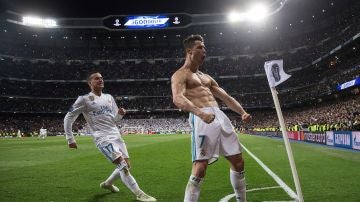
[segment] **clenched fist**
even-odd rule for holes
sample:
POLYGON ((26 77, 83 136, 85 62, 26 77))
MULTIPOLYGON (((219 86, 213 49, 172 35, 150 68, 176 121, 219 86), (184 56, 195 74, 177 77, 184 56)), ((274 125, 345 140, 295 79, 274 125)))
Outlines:
POLYGON ((209 124, 210 123, 214 121, 215 117, 215 116, 214 114, 202 113, 199 117, 205 122, 209 124))
POLYGON ((252 116, 250 114, 246 113, 242 115, 242 120, 245 122, 249 122, 252 118, 252 116))
POLYGON ((123 116, 126 114, 126 110, 123 108, 119 108, 118 113, 119 114, 123 116))

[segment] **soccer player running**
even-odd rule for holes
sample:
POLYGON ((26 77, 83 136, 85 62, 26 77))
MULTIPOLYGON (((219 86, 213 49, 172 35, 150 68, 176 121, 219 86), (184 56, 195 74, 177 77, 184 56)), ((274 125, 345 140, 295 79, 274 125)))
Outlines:
POLYGON ((72 125, 80 113, 82 113, 90 128, 90 132, 97 147, 105 156, 107 158, 117 166, 108 179, 101 183, 100 187, 117 193, 120 190, 112 183, 116 178, 120 177, 122 181, 136 196, 136 200, 141 201, 156 201, 156 199, 144 193, 139 187, 135 179, 130 173, 130 168, 129 155, 124 140, 121 138, 119 130, 115 124, 125 115, 126 111, 122 108, 119 109, 113 97, 109 94, 102 93, 104 86, 103 76, 98 71, 91 71, 88 76, 87 81, 90 88, 91 92, 83 96, 79 96, 66 115, 64 119, 64 128, 69 147, 72 148, 77 149, 77 145, 72 132, 72 125))
POLYGON ((243 121, 250 121, 251 115, 247 113, 237 101, 223 90, 212 77, 200 71, 199 68, 204 62, 206 56, 206 52, 203 38, 199 35, 192 35, 183 40, 183 45, 186 52, 185 64, 172 75, 171 82, 173 101, 176 106, 182 110, 190 112, 189 119, 192 130, 192 173, 186 186, 184 202, 197 202, 200 194, 200 187, 205 176, 207 166, 218 159, 219 155, 223 155, 231 163, 230 174, 230 181, 235 192, 237 201, 246 201, 246 191, 244 171, 244 161, 241 153, 242 149, 237 136, 229 119, 219 108, 215 98, 217 98, 224 102, 230 109, 241 115, 243 121))

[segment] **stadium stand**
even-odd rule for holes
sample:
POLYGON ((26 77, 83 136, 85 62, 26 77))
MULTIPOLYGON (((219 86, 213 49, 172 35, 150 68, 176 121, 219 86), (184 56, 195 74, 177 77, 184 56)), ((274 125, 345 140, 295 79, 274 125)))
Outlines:
MULTIPOLYGON (((141 126, 147 131, 157 131, 164 126, 164 122, 170 121, 175 128, 165 128, 166 131, 182 130, 187 131, 186 114, 177 110, 172 102, 169 76, 182 64, 184 55, 181 45, 181 39, 189 34, 196 33, 202 34, 207 42, 207 59, 203 67, 203 71, 213 76, 226 91, 242 102, 243 106, 252 112, 255 121, 245 127, 230 111, 223 107, 233 118, 236 127, 240 130, 278 128, 272 99, 263 69, 264 61, 283 58, 286 71, 293 76, 278 89, 280 100, 285 109, 285 118, 290 131, 296 125, 311 130, 310 126, 317 125, 317 130, 322 130, 320 126, 336 130, 359 130, 360 116, 359 86, 340 92, 336 89, 338 84, 360 77, 359 36, 360 24, 358 24, 360 5, 357 1, 354 6, 347 10, 337 12, 307 23, 301 23, 288 29, 264 31, 264 28, 255 28, 250 33, 248 27, 230 28, 225 25, 207 25, 192 27, 182 30, 164 32, 160 31, 138 34, 134 32, 115 33, 104 30, 74 30, 70 29, 52 30, 37 30, 6 22, 1 20, 0 45, 0 135, 14 134, 19 129, 28 135, 32 134, 45 124, 50 134, 62 133, 62 118, 77 96, 89 92, 85 79, 87 73, 94 68, 101 71, 105 79, 105 91, 115 96, 118 104, 128 109, 129 114, 123 125, 130 126, 141 126)), ((84 126, 84 121, 80 119, 75 127, 81 130, 84 126)))

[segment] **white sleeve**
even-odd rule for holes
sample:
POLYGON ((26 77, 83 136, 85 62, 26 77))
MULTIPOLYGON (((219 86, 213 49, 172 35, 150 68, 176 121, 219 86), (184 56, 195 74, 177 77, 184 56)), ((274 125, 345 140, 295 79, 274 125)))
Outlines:
POLYGON ((74 138, 72 130, 72 126, 75 121, 79 115, 80 114, 85 111, 85 101, 83 97, 84 96, 79 96, 75 102, 69 110, 64 119, 64 129, 67 141, 68 141, 68 144, 75 143, 77 143, 76 142, 74 138))
POLYGON ((121 115, 118 113, 119 109, 116 103, 114 98, 112 97, 114 96, 109 95, 111 96, 112 104, 112 110, 114 111, 115 115, 115 122, 119 122, 123 117, 123 115, 121 115))

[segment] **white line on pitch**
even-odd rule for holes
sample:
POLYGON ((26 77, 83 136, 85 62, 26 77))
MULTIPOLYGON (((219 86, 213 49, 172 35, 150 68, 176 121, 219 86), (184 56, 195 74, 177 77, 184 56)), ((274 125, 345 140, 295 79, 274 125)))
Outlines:
MULTIPOLYGON (((278 188, 282 188, 279 186, 271 186, 273 187, 268 187, 256 188, 250 189, 245 191, 247 192, 251 192, 261 190, 273 189, 278 188)), ((219 202, 228 202, 231 198, 235 197, 235 194, 232 194, 228 195, 221 199, 219 202)))
POLYGON ((255 188, 247 190, 245 191, 247 192, 251 192, 261 190, 273 189, 278 188, 282 188, 279 186, 273 186, 271 187, 267 187, 255 188))
POLYGON ((256 161, 257 161, 260 166, 276 181, 278 185, 282 187, 284 190, 291 198, 296 199, 298 198, 296 193, 287 185, 286 185, 284 181, 279 178, 281 177, 278 176, 272 171, 259 159, 252 153, 243 145, 241 144, 242 146, 251 157, 256 161))
MULTIPOLYGON (((283 181, 272 171, 259 159, 252 153, 243 145, 241 144, 242 146, 249 155, 266 171, 277 183, 290 197, 296 200, 297 199, 297 195, 290 187, 286 185, 284 181, 283 181)), ((227 202, 236 195, 234 194, 230 194, 221 199, 219 202, 227 202)), ((248 192, 258 190, 268 189, 275 188, 279 188, 277 187, 266 187, 262 188, 257 188, 249 190, 246 191, 248 192)))
POLYGON ((289 201, 261 201, 264 202, 297 202, 295 200, 291 200, 289 201))

